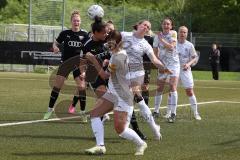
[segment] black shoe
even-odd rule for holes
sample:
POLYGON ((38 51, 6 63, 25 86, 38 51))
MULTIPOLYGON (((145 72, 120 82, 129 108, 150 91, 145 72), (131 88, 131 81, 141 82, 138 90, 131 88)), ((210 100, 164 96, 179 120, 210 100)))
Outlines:
POLYGON ((159 118, 160 114, 161 113, 153 112, 152 115, 154 118, 159 118))
POLYGON ((174 123, 176 119, 176 116, 173 112, 169 118, 168 119, 169 124, 170 123, 174 123))
POLYGON ((147 140, 147 136, 145 136, 140 130, 136 130, 138 131, 135 131, 139 136, 142 140, 147 140))

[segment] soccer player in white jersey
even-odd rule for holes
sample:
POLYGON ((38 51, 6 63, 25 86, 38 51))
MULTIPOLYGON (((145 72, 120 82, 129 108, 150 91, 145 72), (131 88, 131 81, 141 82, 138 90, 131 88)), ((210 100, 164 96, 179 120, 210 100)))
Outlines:
MULTIPOLYGON (((121 33, 115 30, 109 33, 109 37, 107 41, 108 46, 112 54, 109 63, 108 70, 110 74, 110 78, 109 79, 107 92, 100 98, 98 100, 93 110, 90 111, 91 123, 93 132, 96 138, 97 146, 84 150, 88 154, 103 154, 107 151, 104 145, 104 129, 103 124, 100 118, 102 116, 109 111, 114 110, 114 126, 116 131, 119 135, 121 137, 131 141, 137 145, 137 149, 134 155, 143 155, 144 151, 147 147, 147 144, 140 138, 136 132, 129 127, 131 117, 133 110, 133 94, 130 88, 130 80, 126 78, 128 71, 129 73, 128 61, 128 57, 125 50, 122 49, 122 40, 121 33)), ((98 72, 102 75, 106 74, 103 69, 98 72)), ((99 67, 96 66, 99 70, 100 64, 99 67)))
POLYGON ((194 118, 197 120, 201 120, 201 118, 198 112, 197 102, 193 89, 194 84, 191 69, 191 65, 197 61, 198 56, 195 49, 193 44, 187 40, 188 32, 188 28, 185 26, 181 26, 178 31, 178 38, 177 51, 179 55, 180 61, 180 75, 179 77, 184 88, 185 88, 186 94, 189 98, 189 103, 190 101, 192 112, 193 110, 194 118))
POLYGON ((129 58, 129 79, 131 79, 131 87, 133 91, 134 95, 134 100, 138 105, 141 114, 150 126, 155 136, 155 138, 160 140, 161 138, 160 130, 160 126, 156 124, 154 119, 149 108, 146 104, 141 94, 141 87, 143 83, 144 77, 145 71, 144 73, 143 62, 143 54, 147 54, 152 63, 158 67, 159 68, 164 68, 163 64, 160 62, 154 54, 153 50, 150 44, 144 39, 144 35, 151 29, 151 25, 149 21, 145 20, 138 22, 134 27, 135 31, 131 32, 123 32, 121 33, 123 38, 124 45, 124 49, 125 49, 129 58))
POLYGON ((157 78, 157 89, 155 99, 155 109, 153 115, 158 115, 159 113, 159 109, 162 99, 163 92, 165 83, 169 78, 169 83, 170 91, 169 95, 170 97, 168 102, 168 106, 166 118, 168 118, 168 121, 171 123, 175 121, 177 105, 178 96, 177 91, 177 85, 180 68, 179 58, 176 50, 177 38, 177 32, 173 30, 172 29, 172 20, 168 18, 165 18, 162 22, 162 32, 161 32, 155 36, 153 44, 154 53, 161 61, 165 66, 168 69, 172 72, 172 74, 168 74, 159 72, 159 74, 157 78))

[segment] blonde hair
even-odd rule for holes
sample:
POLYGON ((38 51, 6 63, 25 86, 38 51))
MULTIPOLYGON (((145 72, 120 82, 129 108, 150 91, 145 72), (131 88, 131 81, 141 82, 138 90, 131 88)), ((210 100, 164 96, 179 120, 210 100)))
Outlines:
MULTIPOLYGON (((141 20, 136 23, 136 24, 132 26, 134 30, 137 30, 137 27, 144 22, 149 22, 150 25, 152 24, 147 20, 143 19, 145 20, 141 20)), ((150 26, 150 27, 151 27, 152 26, 150 26)))
POLYGON ((80 12, 78 10, 74 10, 71 14, 71 21, 72 19, 75 15, 79 15, 77 16, 81 17, 80 14, 80 12))
POLYGON ((154 36, 154 32, 150 29, 145 35, 150 36, 154 36))
POLYGON ((180 26, 179 28, 179 32, 181 29, 186 29, 188 33, 188 28, 185 26, 180 26))

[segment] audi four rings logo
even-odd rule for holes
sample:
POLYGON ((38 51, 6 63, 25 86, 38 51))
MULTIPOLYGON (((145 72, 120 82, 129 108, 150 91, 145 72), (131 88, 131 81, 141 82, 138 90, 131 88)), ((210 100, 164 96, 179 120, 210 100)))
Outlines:
POLYGON ((68 44, 69 46, 74 47, 81 47, 82 45, 82 43, 81 42, 73 41, 69 41, 68 44))

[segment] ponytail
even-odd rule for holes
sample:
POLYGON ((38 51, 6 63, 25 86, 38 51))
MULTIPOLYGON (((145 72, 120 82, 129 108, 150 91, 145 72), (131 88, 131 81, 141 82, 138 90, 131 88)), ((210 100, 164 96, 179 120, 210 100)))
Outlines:
POLYGON ((106 23, 102 21, 102 18, 97 16, 93 19, 95 20, 93 24, 92 22, 91 28, 92 26, 92 33, 99 32, 101 32, 104 28, 105 30, 106 24, 106 23))

